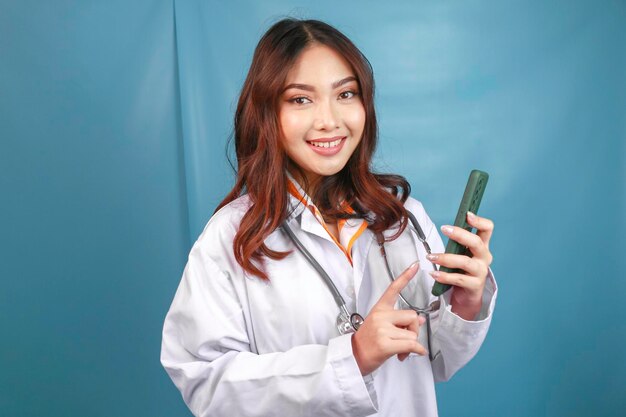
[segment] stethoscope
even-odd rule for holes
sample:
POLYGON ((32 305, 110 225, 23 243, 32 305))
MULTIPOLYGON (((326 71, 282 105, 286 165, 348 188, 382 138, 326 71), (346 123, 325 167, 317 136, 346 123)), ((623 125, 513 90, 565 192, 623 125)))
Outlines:
MULTIPOLYGON (((331 292, 340 311, 336 321, 336 325, 341 335, 349 334, 356 332, 363 323, 365 319, 358 313, 350 313, 344 299, 338 290, 331 278, 296 236, 289 225, 287 219, 282 223, 282 228, 305 258, 319 274, 325 282, 331 292)), ((405 303, 408 308, 413 310, 418 314, 424 315, 426 319, 428 349, 430 360, 434 359, 431 343, 431 327, 430 314, 438 310, 440 306, 440 301, 436 300, 428 306, 423 308, 418 308, 409 303, 402 294, 399 294, 400 299, 405 303)), ((431 254, 431 249, 426 240, 426 237, 416 218, 411 212, 407 211, 408 217, 415 232, 419 240, 423 245, 427 253, 431 254)), ((395 280, 389 264, 384 244, 384 238, 382 234, 377 234, 377 241, 383 258, 385 262, 387 273, 391 281, 395 280)), ((431 262, 434 270, 438 270, 437 265, 431 262)))

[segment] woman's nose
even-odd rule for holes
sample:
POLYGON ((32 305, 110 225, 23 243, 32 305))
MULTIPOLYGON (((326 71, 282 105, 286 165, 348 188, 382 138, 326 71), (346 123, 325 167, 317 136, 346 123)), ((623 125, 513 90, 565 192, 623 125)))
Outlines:
POLYGON ((332 102, 326 101, 322 101, 317 107, 314 123, 313 127, 317 130, 332 130, 338 127, 339 115, 335 107, 332 102))

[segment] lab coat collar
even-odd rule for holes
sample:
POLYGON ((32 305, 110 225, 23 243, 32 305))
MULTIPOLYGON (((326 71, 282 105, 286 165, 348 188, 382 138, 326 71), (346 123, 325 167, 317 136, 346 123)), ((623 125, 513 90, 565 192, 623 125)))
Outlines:
POLYGON ((304 190, 291 174, 287 171, 288 184, 287 182, 290 206, 290 213, 288 221, 295 220, 299 225, 301 230, 318 236, 329 241, 333 242, 333 240, 323 226, 323 220, 312 200, 308 194, 304 190))
POLYGON ((290 208, 288 218, 291 219, 297 219, 299 224, 301 225, 301 217, 303 212, 308 207, 314 204, 311 199, 291 174, 287 170, 287 182, 289 202, 290 208))
MULTIPOLYGON (((334 243, 345 253, 350 263, 352 264, 352 248, 354 244, 367 228, 367 222, 363 219, 352 219, 340 220, 337 225, 339 233, 339 241, 335 240, 326 229, 325 223, 321 214, 311 199, 296 180, 287 171, 289 195, 291 206, 291 217, 297 219, 302 230, 316 235, 334 243)), ((349 212, 354 210, 348 205, 344 208, 349 212)))

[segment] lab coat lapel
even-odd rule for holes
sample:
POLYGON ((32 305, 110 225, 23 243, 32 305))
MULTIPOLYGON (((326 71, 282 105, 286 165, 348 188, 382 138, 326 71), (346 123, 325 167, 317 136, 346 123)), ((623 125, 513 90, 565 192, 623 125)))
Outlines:
POLYGON ((287 172, 290 201, 294 210, 294 216, 296 211, 299 213, 300 226, 302 231, 313 234, 334 243, 328 232, 324 228, 322 224, 323 219, 315 217, 314 210, 317 210, 311 199, 294 178, 287 172))
POLYGON ((301 217, 301 229, 306 232, 310 233, 325 239, 329 241, 335 245, 332 239, 318 220, 311 211, 312 210, 308 209, 303 210, 301 217))
POLYGON ((372 245, 374 242, 374 234, 367 228, 355 242, 352 248, 352 252, 354 280, 355 292, 357 300, 358 300, 367 262, 368 254, 372 245))

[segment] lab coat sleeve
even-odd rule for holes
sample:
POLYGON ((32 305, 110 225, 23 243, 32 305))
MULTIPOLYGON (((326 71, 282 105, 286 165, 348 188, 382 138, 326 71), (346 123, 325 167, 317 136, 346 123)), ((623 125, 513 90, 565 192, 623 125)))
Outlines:
POLYGON ((437 317, 433 322, 433 346, 436 356, 432 362, 433 374, 436 382, 449 380, 452 376, 475 356, 484 341, 490 325, 497 295, 497 286, 490 268, 484 292, 481 311, 475 320, 466 320, 452 312, 449 301, 450 291, 441 296, 441 306, 437 317))
MULTIPOLYGON (((491 322, 497 296, 497 285, 491 269, 489 269, 483 294, 481 311, 474 320, 466 320, 451 311, 450 296, 453 290, 448 291, 439 297, 441 303, 439 311, 432 316, 432 331, 433 335, 432 348, 434 352, 435 358, 431 363, 435 382, 448 381, 452 376, 475 356, 484 341, 491 322)), ((443 242, 434 224, 428 216, 420 203, 414 200, 407 205, 417 217, 421 224, 424 224, 424 231, 433 253, 441 253, 445 251, 443 242)), ((428 288, 432 288, 435 280, 428 278, 432 281, 427 283, 428 288)), ((432 301, 437 299, 433 296, 432 301)))
POLYGON ((177 291, 164 323, 161 357, 161 361, 170 377, 181 392, 183 399, 195 416, 365 416, 376 412, 376 400, 372 381, 364 380, 353 357, 350 335, 333 338, 327 345, 301 345, 284 352, 258 354, 251 351, 250 328, 246 321, 246 301, 242 299, 241 284, 216 264, 198 245, 194 245, 177 291))

